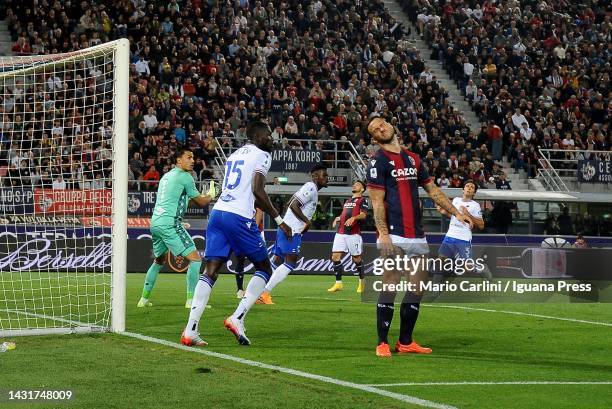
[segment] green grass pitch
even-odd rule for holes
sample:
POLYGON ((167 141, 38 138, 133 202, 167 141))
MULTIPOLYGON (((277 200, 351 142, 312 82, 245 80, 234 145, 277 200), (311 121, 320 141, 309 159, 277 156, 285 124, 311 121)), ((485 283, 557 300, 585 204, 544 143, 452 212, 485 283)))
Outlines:
MULTIPOLYGON (((334 295, 326 292, 334 277, 310 276, 291 276, 275 290, 273 306, 256 305, 247 319, 247 332, 253 344, 249 347, 239 346, 221 322, 233 311, 236 304, 234 276, 222 275, 216 285, 211 300, 212 308, 205 311, 201 326, 202 335, 209 343, 207 350, 359 384, 435 383, 447 382, 453 385, 416 385, 382 386, 377 388, 460 408, 608 408, 612 399, 612 325, 612 306, 608 304, 457 304, 462 307, 502 310, 609 323, 601 325, 465 309, 446 308, 437 304, 423 306, 415 334, 419 343, 434 348, 430 356, 398 355, 386 360, 374 356, 376 337, 374 305, 361 303, 355 291, 356 281, 351 277, 345 279, 345 290, 334 295), (459 382, 609 382, 605 384, 474 385, 459 382)), ((115 334, 14 337, 18 349, 0 354, 0 408, 197 408, 415 408, 419 406, 364 391, 295 376, 268 369, 263 369, 115 334), (70 402, 24 403, 11 404, 7 400, 7 390, 72 390, 75 396, 70 402)), ((176 342, 189 314, 184 305, 184 275, 161 274, 151 299, 155 306, 145 309, 136 309, 144 274, 129 274, 128 279, 127 331, 176 342)), ((399 316, 398 310, 389 338, 394 343, 398 336, 399 316)))

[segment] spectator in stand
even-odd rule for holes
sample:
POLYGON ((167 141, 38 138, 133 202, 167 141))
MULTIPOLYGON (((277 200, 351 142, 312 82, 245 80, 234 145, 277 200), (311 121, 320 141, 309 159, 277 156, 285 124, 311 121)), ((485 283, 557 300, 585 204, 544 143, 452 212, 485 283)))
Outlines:
POLYGON ((152 106, 148 108, 148 111, 146 115, 144 115, 143 119, 145 126, 148 131, 151 131, 155 129, 159 123, 156 115, 155 108, 152 106))
POLYGON ((558 218, 559 234, 564 235, 574 235, 573 227, 573 223, 570 215, 569 214, 569 209, 567 206, 563 208, 562 213, 558 218))
POLYGON ((489 124, 487 135, 490 142, 493 155, 493 160, 497 161, 501 160, 503 150, 502 131, 500 127, 496 125, 492 119, 489 124))
POLYGON ((507 234, 509 229, 513 222, 512 217, 511 207, 512 207, 511 203, 504 201, 498 201, 494 203, 494 206, 491 212, 491 223, 496 229, 496 233, 501 234, 507 234))
POLYGON ((557 221, 557 219, 555 215, 551 213, 552 214, 548 214, 546 219, 544 223, 544 234, 547 235, 558 235, 559 233, 559 225, 557 221))
POLYGON ((505 172, 502 171, 500 174, 498 179, 494 179, 495 183, 496 189, 501 190, 512 190, 510 184, 510 183, 507 179, 505 172))
POLYGON ((579 233, 576 238, 574 245, 575 248, 589 248, 588 244, 586 240, 583 235, 579 233))
POLYGON ((440 177, 441 178, 438 178, 436 182, 439 187, 442 188, 447 188, 451 186, 450 181, 447 177, 445 173, 442 173, 440 177))
POLYGON ((533 136, 533 131, 529 126, 529 125, 526 121, 521 124, 520 133, 521 139, 527 143, 529 143, 530 142, 533 136))
POLYGON ((463 185, 463 181, 460 177, 458 173, 454 173, 452 178, 450 181, 450 187, 455 188, 461 188, 463 185))
POLYGON ((135 67, 136 72, 141 76, 149 76, 151 73, 149 65, 149 62, 144 59, 144 56, 140 56, 138 61, 136 62, 135 67))
MULTIPOLYGON (((161 178, 160 174, 154 165, 151 165, 146 173, 143 175, 142 180, 149 182, 158 182, 161 178)), ((156 190, 157 188, 157 183, 146 183, 145 186, 146 190, 156 190)))

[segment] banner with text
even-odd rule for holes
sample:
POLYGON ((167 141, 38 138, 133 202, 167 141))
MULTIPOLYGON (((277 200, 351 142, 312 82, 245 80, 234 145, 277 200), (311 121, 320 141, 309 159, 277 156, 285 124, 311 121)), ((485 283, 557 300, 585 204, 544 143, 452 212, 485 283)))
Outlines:
POLYGON ((112 214, 112 190, 106 189, 70 190, 44 189, 35 188, 34 191, 34 212, 47 214, 108 215, 112 214))
POLYGON ((320 151, 304 150, 282 149, 272 151, 272 162, 270 171, 283 172, 309 172, 314 165, 322 162, 322 154, 320 151))
MULTIPOLYGON (((153 210, 155 206, 157 192, 137 192, 133 191, 128 193, 128 215, 133 216, 145 216, 149 217, 153 214, 153 210)), ((208 214, 208 207, 203 208, 197 207, 189 207, 186 213, 186 216, 197 216, 206 217, 208 214)))
POLYGON ((34 197, 33 189, 23 188, 0 188, 0 213, 5 214, 29 214, 33 213, 34 197))
POLYGON ((599 183, 608 183, 612 182, 612 161, 608 160, 578 160, 577 178, 580 182, 599 183))

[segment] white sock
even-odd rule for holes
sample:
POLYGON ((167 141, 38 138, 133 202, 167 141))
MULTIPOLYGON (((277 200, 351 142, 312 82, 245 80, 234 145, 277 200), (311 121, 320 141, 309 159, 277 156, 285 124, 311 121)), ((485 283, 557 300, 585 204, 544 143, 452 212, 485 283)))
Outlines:
POLYGON ((336 280, 336 284, 342 284, 342 280, 336 280))
POLYGON ((246 289, 245 294, 239 303, 235 311, 231 316, 242 321, 245 319, 246 315, 255 303, 263 291, 269 278, 266 272, 257 271, 250 280, 246 289))
POLYGON ((192 302, 192 306, 190 311, 189 318, 186 329, 186 335, 193 336, 198 333, 198 324, 208 302, 214 283, 208 276, 202 275, 198 281, 195 290, 192 302))
POLYGON ((270 279, 265 288, 265 291, 270 292, 289 275, 291 271, 293 271, 294 267, 285 263, 276 268, 273 273, 270 279))

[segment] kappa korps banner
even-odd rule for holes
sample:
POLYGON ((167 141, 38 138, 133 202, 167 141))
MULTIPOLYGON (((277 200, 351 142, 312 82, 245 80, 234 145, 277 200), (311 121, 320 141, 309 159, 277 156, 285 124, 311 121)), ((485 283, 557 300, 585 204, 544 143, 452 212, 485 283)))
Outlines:
POLYGON ((314 165, 322 162, 322 154, 320 151, 306 150, 282 149, 272 151, 272 162, 270 171, 283 172, 309 172, 314 165))
POLYGON ((608 160, 578 160, 577 177, 580 182, 601 183, 608 183, 612 182, 612 161, 608 160))

